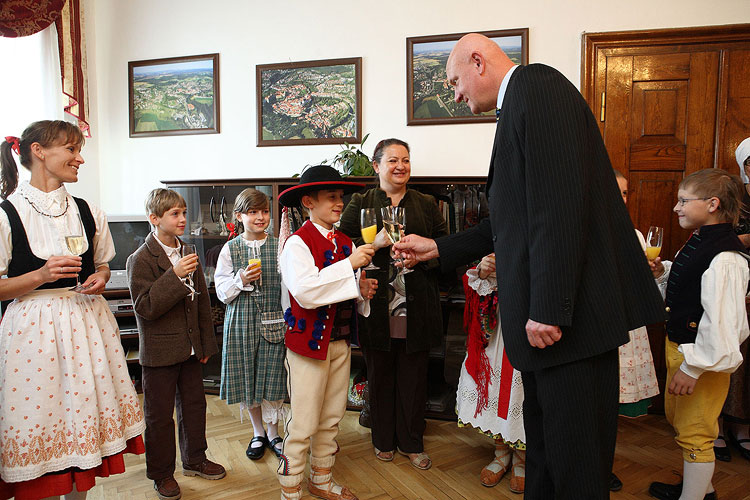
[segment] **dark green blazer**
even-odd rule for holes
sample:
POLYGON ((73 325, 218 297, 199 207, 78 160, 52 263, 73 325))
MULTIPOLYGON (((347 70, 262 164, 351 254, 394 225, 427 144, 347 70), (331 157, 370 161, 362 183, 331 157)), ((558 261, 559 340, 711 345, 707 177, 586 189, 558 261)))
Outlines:
MULTIPOLYGON (((414 268, 414 272, 406 274, 407 328, 407 352, 413 352, 427 350, 442 342, 442 317, 438 290, 439 261, 434 260, 417 264, 414 268)), ((387 287, 388 280, 389 248, 383 248, 376 253, 373 262, 382 269, 367 272, 367 278, 377 278, 380 287, 371 302, 371 311, 369 318, 359 317, 359 342, 362 347, 379 350, 390 350, 389 309, 387 287)), ((448 235, 447 226, 434 197, 409 188, 398 206, 406 208, 405 232, 431 238, 448 235)), ((360 232, 360 209, 369 207, 378 208, 391 206, 391 200, 381 188, 374 188, 362 193, 355 193, 341 216, 340 230, 352 238, 357 245, 364 244, 360 232)), ((381 210, 377 210, 378 230, 382 228, 381 210)))

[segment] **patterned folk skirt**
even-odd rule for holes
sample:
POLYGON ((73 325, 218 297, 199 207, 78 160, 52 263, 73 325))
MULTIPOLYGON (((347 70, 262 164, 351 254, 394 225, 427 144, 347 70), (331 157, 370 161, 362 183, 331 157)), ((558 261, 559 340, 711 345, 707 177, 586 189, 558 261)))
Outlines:
POLYGON ((33 480, 51 472, 69 470, 92 470, 107 465, 106 459, 125 451, 142 450, 142 445, 133 446, 146 427, 138 398, 128 372, 116 322, 103 297, 80 294, 63 289, 30 292, 11 303, 0 324, 0 475, 4 483, 16 483, 33 480))

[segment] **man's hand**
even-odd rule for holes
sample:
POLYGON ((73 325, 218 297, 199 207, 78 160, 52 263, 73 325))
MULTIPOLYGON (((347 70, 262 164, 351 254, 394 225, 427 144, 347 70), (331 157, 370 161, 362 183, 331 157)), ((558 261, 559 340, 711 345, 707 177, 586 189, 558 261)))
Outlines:
POLYGON ((375 294, 378 287, 378 283, 377 279, 370 279, 366 278, 366 271, 362 270, 360 279, 359 283, 360 289, 360 294, 364 299, 368 300, 373 298, 375 294))
POLYGON ((422 237, 414 234, 410 234, 401 238, 401 241, 395 243, 393 247, 395 252, 396 257, 402 257, 408 262, 414 262, 427 261, 439 257, 438 249, 435 240, 422 237))
POLYGON ((553 344, 561 339, 562 332, 559 326, 552 325, 548 325, 529 319, 526 325, 527 338, 531 346, 542 349, 553 344))
POLYGON ((690 376, 678 369, 674 375, 668 387, 668 393, 679 396, 682 395, 691 395, 697 382, 697 379, 690 376))

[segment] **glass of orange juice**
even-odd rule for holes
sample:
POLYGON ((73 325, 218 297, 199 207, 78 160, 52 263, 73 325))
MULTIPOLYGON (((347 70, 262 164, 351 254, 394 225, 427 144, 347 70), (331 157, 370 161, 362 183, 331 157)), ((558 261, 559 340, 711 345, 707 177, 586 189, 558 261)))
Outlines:
MULTIPOLYGON (((250 257, 248 260, 248 267, 261 267, 261 261, 260 248, 254 245, 250 247, 250 257)), ((256 296, 262 294, 260 287, 262 283, 262 274, 254 283, 254 289, 250 294, 256 296)))
POLYGON ((663 241, 663 228, 658 226, 650 226, 646 240, 646 255, 648 260, 651 261, 655 260, 660 254, 663 241))
MULTIPOLYGON (((363 208, 361 211, 361 231, 362 237, 365 243, 370 244, 374 242, 377 234, 377 213, 375 208, 363 208)), ((368 270, 376 270, 381 269, 371 262, 363 269, 368 270)))

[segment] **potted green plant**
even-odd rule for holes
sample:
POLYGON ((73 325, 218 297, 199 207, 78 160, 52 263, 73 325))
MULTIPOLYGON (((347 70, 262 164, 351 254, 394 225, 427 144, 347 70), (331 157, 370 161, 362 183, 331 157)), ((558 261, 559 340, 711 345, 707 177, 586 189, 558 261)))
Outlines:
POLYGON ((335 155, 331 161, 332 166, 339 168, 344 176, 374 176, 375 174, 370 158, 362 151, 362 146, 370 134, 366 134, 363 138, 359 145, 344 143, 340 152, 335 155))

